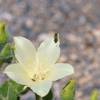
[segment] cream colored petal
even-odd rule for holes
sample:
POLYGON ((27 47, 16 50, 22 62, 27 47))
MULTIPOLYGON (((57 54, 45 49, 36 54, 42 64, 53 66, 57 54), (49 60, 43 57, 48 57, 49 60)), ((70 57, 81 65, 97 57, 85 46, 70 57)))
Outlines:
POLYGON ((32 85, 32 83, 29 76, 27 74, 20 65, 21 64, 10 64, 12 65, 8 65, 4 72, 6 74, 7 74, 8 77, 20 84, 29 86, 31 83, 32 85))
POLYGON ((19 63, 23 64, 25 69, 29 72, 32 73, 32 72, 34 68, 35 59, 36 53, 35 47, 33 45, 31 41, 23 37, 19 37, 21 36, 17 37, 14 37, 15 47, 15 56, 17 59, 19 63))
POLYGON ((48 93, 52 85, 52 82, 48 81, 40 81, 42 82, 38 82, 34 84, 32 85, 34 86, 31 86, 32 91, 36 93, 38 95, 42 97, 46 96, 48 93))
POLYGON ((48 40, 46 40, 42 43, 41 43, 39 48, 38 49, 38 56, 40 60, 40 61, 47 62, 50 64, 55 63, 58 59, 60 55, 60 53, 59 40, 56 44, 54 41, 53 37, 49 38, 48 40))
POLYGON ((65 76, 70 75, 74 73, 74 69, 73 68, 70 64, 65 64, 67 63, 63 64, 65 63, 59 63, 55 64, 55 65, 52 69, 51 75, 50 75, 49 79, 53 81, 55 81, 65 77, 65 76))

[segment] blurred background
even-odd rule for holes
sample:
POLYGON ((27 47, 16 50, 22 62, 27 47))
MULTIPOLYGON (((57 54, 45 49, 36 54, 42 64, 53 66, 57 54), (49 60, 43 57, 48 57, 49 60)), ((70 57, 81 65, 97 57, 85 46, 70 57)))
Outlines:
MULTIPOLYGON (((54 86, 55 92, 56 97, 55 95, 56 100, 59 100, 59 92, 58 90, 64 85, 60 85, 60 84, 64 84, 67 80, 73 77, 77 80, 77 87, 75 100, 89 100, 89 96, 92 90, 96 88, 100 91, 100 0, 0 0, 0 20, 4 21, 7 25, 7 29, 11 36, 11 37, 16 35, 21 36, 19 35, 24 36, 33 41, 33 42, 37 47, 40 43, 40 42, 48 38, 48 32, 54 31, 55 32, 59 32, 61 41, 61 56, 59 60, 61 62, 65 62, 69 63, 73 65, 75 69, 75 73, 74 76, 68 77, 64 79, 57 81, 54 86)), ((4 75, 0 75, 0 80, 2 80, 3 76, 4 75)), ((27 96, 25 96, 23 100, 26 100, 27 96)), ((32 93, 28 93, 31 94, 32 96, 32 93)))

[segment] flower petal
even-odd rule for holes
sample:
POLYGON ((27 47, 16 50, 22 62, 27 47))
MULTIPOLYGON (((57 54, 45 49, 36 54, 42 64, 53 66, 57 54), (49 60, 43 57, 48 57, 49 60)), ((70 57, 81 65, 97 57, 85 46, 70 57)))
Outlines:
POLYGON ((29 85, 33 83, 31 81, 27 74, 20 65, 21 64, 10 64, 12 65, 8 65, 4 72, 6 74, 7 74, 8 77, 20 84, 29 86, 29 85))
POLYGON ((20 37, 16 37, 14 38, 15 46, 15 56, 19 62, 19 63, 23 64, 25 69, 29 72, 32 73, 32 72, 34 68, 35 59, 36 53, 35 47, 33 45, 31 41, 23 37, 22 37, 18 36, 20 37))
POLYGON ((48 81, 40 81, 42 82, 38 82, 32 86, 31 87, 32 91, 36 93, 38 95, 42 97, 46 96, 48 93, 52 85, 52 82, 48 81))
POLYGON ((40 61, 44 61, 43 60, 49 63, 50 64, 55 63, 58 59, 60 55, 60 53, 59 40, 56 44, 54 41, 54 38, 52 37, 46 40, 42 43, 41 44, 39 48, 38 49, 38 56, 40 60, 40 61))
POLYGON ((50 80, 55 81, 59 79, 63 78, 68 75, 70 75, 74 73, 74 71, 73 67, 69 64, 58 63, 56 64, 55 65, 52 70, 51 77, 50 75, 50 80))

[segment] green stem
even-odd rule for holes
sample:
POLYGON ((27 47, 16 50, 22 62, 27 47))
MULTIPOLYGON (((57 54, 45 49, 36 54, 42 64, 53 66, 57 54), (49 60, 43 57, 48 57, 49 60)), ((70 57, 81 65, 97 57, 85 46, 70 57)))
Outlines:
POLYGON ((20 96, 23 95, 29 91, 30 90, 27 86, 27 88, 20 92, 17 97, 17 100, 20 100, 20 96))
POLYGON ((38 96, 40 95, 35 94, 36 98, 36 100, 42 100, 42 97, 38 96))

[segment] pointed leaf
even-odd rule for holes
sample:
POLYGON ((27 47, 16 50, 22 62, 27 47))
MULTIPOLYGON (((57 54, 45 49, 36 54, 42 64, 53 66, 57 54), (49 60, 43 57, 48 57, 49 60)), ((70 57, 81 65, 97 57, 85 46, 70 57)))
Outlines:
POLYGON ((98 100, 98 91, 97 90, 93 90, 90 97, 90 100, 98 100))
POLYGON ((6 44, 8 40, 8 34, 5 29, 5 23, 4 22, 0 22, 0 46, 6 44))
POLYGON ((11 47, 11 46, 12 45, 7 43, 4 47, 0 53, 0 61, 10 63, 13 57, 13 51, 11 47))
POLYGON ((74 100, 75 96, 75 89, 76 83, 75 85, 75 80, 70 80, 67 84, 63 89, 61 92, 61 100, 74 100))
POLYGON ((21 85, 19 85, 12 81, 8 81, 1 86, 0 87, 0 100, 17 100, 17 95, 18 97, 19 92, 23 90, 23 86, 21 85))

